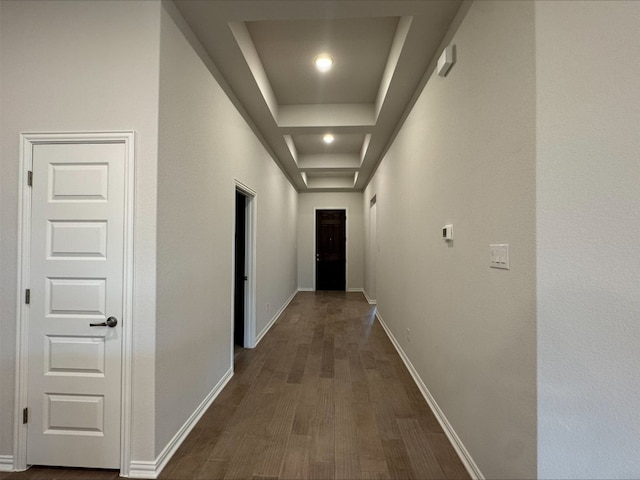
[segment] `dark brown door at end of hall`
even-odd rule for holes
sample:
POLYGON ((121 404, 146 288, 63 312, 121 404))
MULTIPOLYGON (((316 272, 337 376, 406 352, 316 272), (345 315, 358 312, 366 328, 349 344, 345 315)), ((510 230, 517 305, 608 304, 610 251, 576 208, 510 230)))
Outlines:
POLYGON ((316 290, 333 290, 344 291, 346 286, 346 210, 316 210, 316 290))

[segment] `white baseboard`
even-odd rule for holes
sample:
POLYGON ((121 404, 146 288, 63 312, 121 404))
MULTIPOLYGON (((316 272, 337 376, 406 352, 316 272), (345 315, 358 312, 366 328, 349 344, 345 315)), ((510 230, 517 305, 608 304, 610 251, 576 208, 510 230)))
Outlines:
POLYGON ((13 455, 0 455, 0 472, 10 472, 14 470, 14 459, 13 455))
POLYGON ((401 346, 383 320, 378 311, 376 311, 376 316, 410 373, 415 382, 434 414, 459 457, 472 479, 477 480, 483 480, 485 478, 467 450, 426 386, 422 380, 401 346))
POLYGON ((376 305, 376 303, 377 303, 375 299, 371 299, 365 290, 363 288, 362 292, 365 298, 370 305, 376 305))
POLYGON ((306 288, 298 288, 298 291, 301 292, 312 292, 316 290, 312 288, 308 288, 304 287, 306 288))
POLYGON ((196 409, 185 423, 164 448, 155 461, 131 461, 129 469, 129 478, 154 479, 158 477, 161 472, 191 431, 225 386, 233 376, 233 368, 230 368, 196 409))
POLYGON ((364 288, 350 288, 346 291, 349 292, 355 292, 362 293, 366 300, 369 304, 374 305, 376 304, 376 300, 370 298, 367 294, 364 288))
POLYGON ((149 461, 132 461, 130 462, 128 478, 149 479, 156 479, 160 474, 161 470, 158 466, 157 460, 153 462, 149 461))
POLYGON ((300 290, 296 289, 291 295, 274 315, 267 325, 263 329, 256 338, 255 345, 256 347, 262 339, 266 334, 272 327, 289 304, 300 290))

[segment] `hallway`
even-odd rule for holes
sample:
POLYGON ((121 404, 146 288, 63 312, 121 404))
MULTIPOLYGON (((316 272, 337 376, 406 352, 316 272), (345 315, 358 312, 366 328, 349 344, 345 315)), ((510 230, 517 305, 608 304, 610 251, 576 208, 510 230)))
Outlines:
MULTIPOLYGON (((375 319, 374 310, 359 293, 327 292, 299 292, 274 326, 254 350, 246 350, 237 357, 234 376, 203 417, 159 477, 166 480, 227 478, 232 479, 268 478, 297 479, 390 479, 469 478, 464 468, 381 326, 375 319)), ((34 468, 30 471, 6 475, 6 480, 29 479, 116 479, 116 473, 34 468)))

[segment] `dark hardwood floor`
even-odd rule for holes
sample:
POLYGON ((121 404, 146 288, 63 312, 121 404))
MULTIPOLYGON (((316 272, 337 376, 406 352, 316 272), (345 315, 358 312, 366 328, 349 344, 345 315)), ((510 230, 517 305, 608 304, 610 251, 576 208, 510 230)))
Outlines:
MULTIPOLYGON (((394 348, 374 316, 373 309, 359 293, 329 292, 300 292, 256 349, 244 349, 235 361, 235 375, 192 431, 160 476, 164 480, 219 479, 451 479, 470 478, 394 348)), ((42 468, 35 467, 26 472, 0 475, 3 480, 70 479, 104 480, 117 478, 117 472, 42 468)))

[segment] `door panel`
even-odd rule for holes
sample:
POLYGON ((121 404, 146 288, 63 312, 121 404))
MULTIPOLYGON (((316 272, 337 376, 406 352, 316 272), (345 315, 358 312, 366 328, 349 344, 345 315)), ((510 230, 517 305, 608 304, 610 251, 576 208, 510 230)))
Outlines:
POLYGON ((106 311, 106 278, 98 278, 84 279, 78 278, 48 278, 45 296, 46 300, 46 318, 81 316, 81 317, 104 318, 106 311))
POLYGON ((47 251, 50 257, 66 258, 91 257, 103 259, 106 258, 107 232, 107 222, 90 222, 50 221, 47 242, 47 251))
POLYGON ((73 202, 79 200, 104 202, 108 200, 108 186, 109 168, 108 164, 100 163, 80 163, 72 164, 58 163, 60 164, 49 164, 50 174, 50 179, 49 188, 51 201, 69 201, 73 202))
POLYGON ((44 423, 45 433, 64 435, 78 435, 82 436, 93 435, 102 436, 104 432, 104 397, 99 395, 88 396, 84 395, 45 394, 46 400, 45 416, 44 423))
POLYGON ((47 335, 45 342, 45 348, 44 357, 45 361, 44 374, 48 376, 53 375, 79 375, 104 377, 105 371, 105 337, 76 337, 47 335))
POLYGON ((316 290, 345 290, 346 282, 346 212, 342 210, 316 210, 316 290))
POLYGON ((121 369, 124 255, 124 173, 125 145, 121 143, 88 143, 84 144, 34 144, 33 149, 33 180, 31 209, 30 278, 28 392, 29 421, 27 431, 27 464, 107 468, 119 468, 120 462, 121 369), (88 325, 103 322, 111 315, 121 321, 114 327, 88 325))

